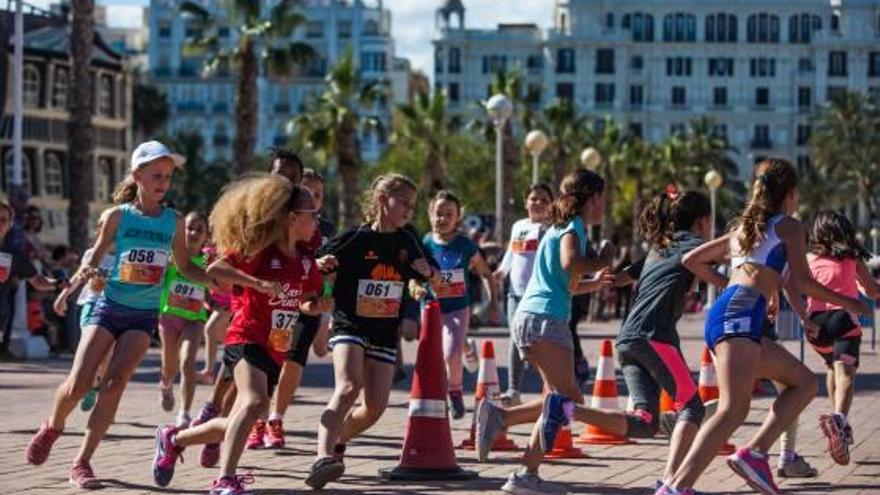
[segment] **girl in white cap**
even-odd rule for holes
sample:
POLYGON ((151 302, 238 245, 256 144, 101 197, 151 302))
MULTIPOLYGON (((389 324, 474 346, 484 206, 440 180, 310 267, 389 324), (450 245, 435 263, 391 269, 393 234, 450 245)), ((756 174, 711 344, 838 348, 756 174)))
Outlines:
POLYGON ((46 461, 54 443, 63 432, 66 418, 92 385, 98 364, 110 348, 114 347, 111 359, 102 381, 95 408, 91 411, 82 443, 70 471, 69 482, 80 488, 96 488, 100 485, 90 465, 91 458, 113 420, 124 389, 150 345, 152 333, 157 326, 160 298, 165 270, 172 254, 179 270, 192 281, 207 282, 205 271, 192 263, 186 246, 182 223, 174 210, 164 207, 161 203, 170 186, 175 168, 181 166, 186 160, 155 140, 140 144, 132 154, 130 176, 118 186, 114 194, 115 206, 102 213, 102 222, 91 259, 80 268, 75 278, 88 278, 96 274, 101 260, 111 244, 115 242, 116 250, 113 268, 103 293, 88 318, 68 377, 57 389, 51 412, 28 445, 26 454, 29 464, 40 465, 46 461))

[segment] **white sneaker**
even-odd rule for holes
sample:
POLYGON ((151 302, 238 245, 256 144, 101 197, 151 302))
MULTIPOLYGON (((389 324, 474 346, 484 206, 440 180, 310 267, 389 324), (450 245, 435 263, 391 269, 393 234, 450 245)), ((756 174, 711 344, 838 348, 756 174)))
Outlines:
POLYGON ((176 427, 180 429, 185 429, 189 427, 192 421, 192 419, 188 413, 184 411, 180 411, 177 416, 176 427))
POLYGON ((506 483, 502 486, 501 490, 507 493, 515 495, 567 495, 568 491, 564 486, 557 484, 545 481, 537 475, 531 474, 523 474, 513 471, 510 475, 506 483))
POLYGON ((479 359, 477 353, 477 344, 475 339, 471 338, 465 340, 464 359, 464 366, 469 373, 476 373, 479 368, 479 359))

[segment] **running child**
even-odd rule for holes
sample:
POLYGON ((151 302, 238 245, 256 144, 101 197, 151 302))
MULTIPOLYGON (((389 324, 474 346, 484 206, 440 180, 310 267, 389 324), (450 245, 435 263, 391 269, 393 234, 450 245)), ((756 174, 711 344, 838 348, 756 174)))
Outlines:
POLYGON ((512 494, 568 493, 563 486, 545 481, 537 475, 545 453, 553 448, 557 432, 574 418, 617 435, 626 435, 629 422, 645 422, 641 416, 599 410, 583 406, 584 400, 574 373, 574 343, 569 327, 572 295, 597 291, 612 283, 614 277, 607 270, 613 260, 613 248, 601 249, 598 258, 585 258, 587 240, 586 227, 601 222, 604 213, 605 181, 592 171, 581 169, 567 175, 560 186, 560 193, 551 212, 553 226, 540 242, 535 260, 534 271, 513 320, 513 341, 522 355, 541 374, 546 395, 544 399, 520 406, 506 409, 495 406, 488 400, 481 400, 477 405, 475 438, 479 461, 484 461, 495 438, 505 427, 537 420, 528 446, 523 458, 523 469, 512 472, 502 490, 512 494), (582 279, 584 274, 597 273, 594 278, 582 279))
POLYGON ((378 421, 387 406, 394 372, 402 295, 410 280, 427 281, 437 276, 436 264, 416 236, 404 228, 412 216, 418 188, 410 179, 398 174, 380 175, 373 181, 365 208, 366 223, 350 230, 333 239, 319 251, 323 255, 333 255, 338 262, 336 280, 333 290, 336 306, 333 316, 333 335, 330 340, 335 374, 335 390, 319 420, 317 458, 306 481, 308 486, 318 489, 342 476, 344 472, 343 456, 346 443, 378 421), (364 395, 362 405, 352 408, 362 390, 364 395))
MULTIPOLYGON (((495 274, 496 283, 500 286, 505 276, 510 276, 510 282, 507 303, 507 321, 512 335, 513 328, 512 323, 521 298, 531 277, 538 245, 549 227, 549 214, 553 199, 552 189, 544 183, 528 186, 525 196, 525 206, 528 216, 515 222, 512 227, 509 243, 499 267, 495 274)), ((501 399, 504 406, 518 406, 521 402, 520 395, 525 367, 517 348, 511 344, 508 355, 508 375, 507 388, 501 399)))
POLYGON ((92 386, 97 367, 110 348, 115 347, 104 377, 95 407, 91 412, 83 439, 70 471, 70 482, 80 488, 98 488, 100 484, 90 465, 91 458, 113 420, 125 388, 150 345, 152 333, 158 325, 159 306, 165 269, 173 254, 179 269, 190 281, 207 282, 204 271, 191 263, 185 240, 183 224, 175 210, 162 206, 162 201, 170 185, 175 168, 183 164, 185 160, 182 156, 172 153, 160 142, 150 141, 137 146, 131 158, 131 175, 117 187, 113 198, 118 205, 105 211, 92 258, 84 271, 83 276, 91 276, 111 244, 115 241, 116 251, 114 266, 104 291, 89 316, 68 377, 57 389, 51 412, 27 447, 27 461, 38 466, 46 461, 53 445, 63 431, 66 419, 76 405, 92 386))
MULTIPOLYGON (((700 278, 724 290, 710 310, 705 323, 705 343, 714 352, 720 397, 717 413, 706 421, 675 473, 656 491, 656 495, 693 493, 693 486, 722 446, 748 415, 755 378, 764 376, 787 386, 776 399, 765 421, 748 443, 727 459, 728 465, 754 489, 766 495, 779 493, 768 464, 768 451, 779 436, 811 401, 817 392, 816 380, 809 370, 781 346, 761 336, 767 313, 767 301, 783 287, 783 273, 788 266, 790 284, 809 296, 838 305, 849 311, 865 314, 867 306, 856 299, 843 296, 822 285, 811 277, 806 259, 805 232, 802 224, 790 216, 797 211, 799 200, 796 171, 790 163, 781 159, 767 159, 757 166, 750 200, 733 228, 727 234, 687 253, 682 263, 700 278), (730 257, 731 275, 729 280, 715 270, 714 266, 730 257)), ((816 331, 809 319, 804 326, 808 334, 816 331)))
MULTIPOLYGON (((852 429, 847 420, 854 394, 854 382, 859 363, 859 353, 862 331, 858 318, 837 305, 810 297, 808 303, 809 318, 820 328, 818 334, 809 336, 808 342, 824 360, 828 369, 826 377, 827 388, 832 405, 833 413, 820 415, 819 422, 821 429, 828 440, 828 451, 835 462, 842 465, 850 463, 849 446, 853 444, 852 429)), ((808 263, 813 277, 822 285, 846 297, 858 299, 859 287, 873 300, 880 298, 880 289, 864 262, 870 256, 856 238, 855 229, 847 217, 836 211, 822 211, 817 214, 810 233, 808 263)))
MULTIPOLYGON (((215 370, 218 345, 224 340, 231 316, 230 306, 231 294, 231 287, 218 287, 208 286, 210 299, 207 303, 211 311, 204 326, 205 356, 203 369, 197 374, 198 382, 205 384, 215 384, 215 370)), ((216 248, 208 243, 202 250, 207 266, 219 257, 216 248)))
MULTIPOLYGON (((283 418, 300 384, 303 370, 307 363, 311 346, 319 332, 326 334, 329 326, 329 315, 324 313, 317 315, 301 314, 294 331, 291 348, 282 366, 281 373, 272 401, 271 411, 267 423, 261 419, 256 422, 247 443, 248 449, 268 448, 272 449, 283 448, 285 444, 285 434, 283 426, 283 418)), ((323 204, 324 178, 310 167, 303 171, 301 185, 312 193, 316 210, 321 211, 323 204)), ((334 224, 322 216, 319 216, 317 233, 320 234, 320 246, 335 235, 336 228, 334 224)))
POLYGON ((235 286, 233 305, 236 310, 225 340, 223 380, 234 380, 238 395, 229 417, 218 417, 183 431, 173 426, 160 426, 156 433, 156 452, 152 466, 154 479, 158 486, 167 486, 172 479, 176 463, 186 446, 223 442, 220 476, 213 483, 210 495, 238 495, 244 493, 243 485, 252 482, 252 476, 236 475, 237 466, 253 423, 265 415, 286 354, 290 351, 294 329, 301 313, 316 314, 333 309, 332 299, 316 297, 322 281, 315 260, 306 252, 299 250, 298 244, 310 238, 317 226, 315 202, 307 190, 276 176, 261 176, 241 180, 227 189, 211 212, 211 226, 221 257, 208 267, 210 275, 235 286))
MULTIPOLYGON (((181 402, 176 424, 179 428, 187 428, 192 420, 190 413, 196 386, 196 357, 200 346, 204 323, 207 317, 205 307, 207 289, 205 285, 189 280, 178 271, 172 264, 166 272, 164 286, 160 302, 159 334, 161 342, 161 364, 159 388, 160 392, 159 396, 162 409, 167 412, 173 411, 175 400, 173 390, 173 382, 179 368, 181 376, 180 386, 181 402)), ((190 212, 185 218, 185 239, 191 263, 201 268, 205 268, 205 257, 202 251, 208 235, 207 217, 197 212, 190 212)))
POLYGON ((494 282, 490 268, 474 243, 467 237, 457 233, 461 214, 461 205, 459 200, 451 191, 441 190, 429 201, 428 210, 432 231, 424 237, 423 242, 440 266, 440 281, 431 288, 440 303, 443 343, 443 351, 446 368, 452 417, 458 420, 465 415, 462 385, 462 360, 470 318, 470 300, 467 274, 472 271, 480 275, 490 288, 490 300, 492 319, 497 320, 498 308, 497 286, 494 282))

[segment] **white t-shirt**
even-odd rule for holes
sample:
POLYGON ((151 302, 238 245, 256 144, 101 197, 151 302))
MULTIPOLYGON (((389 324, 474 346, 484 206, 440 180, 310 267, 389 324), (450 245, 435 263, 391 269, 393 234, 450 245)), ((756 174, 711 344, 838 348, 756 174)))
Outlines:
MULTIPOLYGON (((115 261, 115 256, 110 254, 105 254, 98 268, 99 275, 88 280, 84 285, 78 297, 77 302, 78 305, 95 302, 100 296, 103 291, 103 288, 113 269, 115 261)), ((86 263, 90 261, 94 252, 94 248, 90 248, 84 253, 83 262, 86 263)))
POLYGON ((509 244, 499 268, 504 274, 509 274, 511 283, 510 290, 514 296, 521 297, 525 291, 532 273, 536 253, 541 239, 546 232, 548 228, 545 224, 532 222, 528 217, 519 220, 513 224, 509 244))

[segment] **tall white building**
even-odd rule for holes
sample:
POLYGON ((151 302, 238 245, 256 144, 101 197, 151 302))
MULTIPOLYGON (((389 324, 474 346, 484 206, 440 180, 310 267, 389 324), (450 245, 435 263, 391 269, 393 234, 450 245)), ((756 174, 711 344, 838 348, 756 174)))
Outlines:
MULTIPOLYGON (((363 81, 383 80, 390 81, 399 76, 394 71, 395 49, 391 31, 391 12, 383 7, 382 0, 367 3, 362 0, 298 0, 297 10, 307 18, 306 24, 295 32, 290 39, 310 43, 320 55, 295 77, 281 79, 262 75, 258 79, 259 95, 259 119, 256 152, 264 152, 271 146, 284 144, 288 141, 287 124, 290 119, 303 109, 309 97, 319 95, 325 88, 324 78, 328 70, 350 48, 363 81)), ((200 77, 200 59, 185 56, 182 49, 189 29, 186 18, 179 11, 180 0, 151 0, 150 17, 149 63, 151 81, 166 90, 171 108, 168 132, 175 132, 187 130, 201 132, 205 138, 207 159, 231 158, 234 132, 235 77, 230 73, 207 78, 200 77)), ((225 25, 220 0, 196 0, 220 18, 219 38, 229 45, 235 43, 236 30, 225 25)), ((361 136, 362 154, 368 160, 377 158, 386 143, 382 132, 371 132, 361 136)), ((387 100, 366 111, 387 124, 391 118, 387 100)), ((275 0, 263 0, 272 5, 275 0)))
POLYGON ((445 0, 437 11, 435 45, 435 88, 447 91, 452 106, 459 111, 473 111, 472 101, 487 98, 493 72, 518 69, 533 89, 540 89, 543 105, 555 98, 569 98, 583 111, 595 116, 611 115, 635 134, 656 142, 682 129, 689 120, 705 114, 717 122, 716 131, 738 150, 741 169, 767 155, 785 156, 802 167, 809 165, 809 114, 836 92, 846 89, 870 93, 880 100, 880 0, 604 0, 556 0, 551 28, 541 28, 534 24, 500 25, 495 29, 467 29, 465 22, 466 8, 462 0, 445 0))

